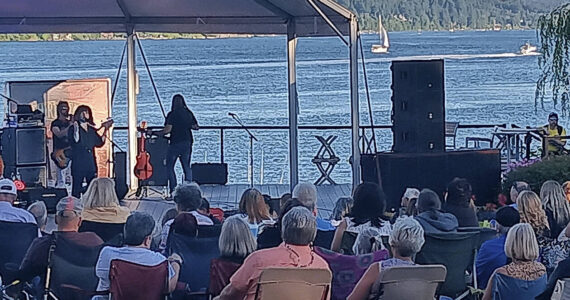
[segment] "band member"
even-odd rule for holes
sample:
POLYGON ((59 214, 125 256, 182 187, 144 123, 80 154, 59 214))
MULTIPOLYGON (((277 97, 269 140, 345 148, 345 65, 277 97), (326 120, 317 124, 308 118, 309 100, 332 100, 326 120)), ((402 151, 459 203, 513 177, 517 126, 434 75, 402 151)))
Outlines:
POLYGON ((72 151, 72 159, 71 172, 73 180, 72 187, 72 195, 79 198, 86 188, 90 181, 97 176, 97 165, 95 153, 95 148, 103 146, 105 142, 106 137, 110 124, 101 125, 104 129, 103 135, 99 135, 98 130, 95 126, 91 109, 88 106, 82 105, 76 108, 73 118, 73 126, 68 133, 68 137, 72 151))
POLYGON ((188 108, 182 95, 177 94, 173 96, 171 110, 167 115, 164 128, 154 134, 163 135, 170 134, 170 138, 166 162, 170 191, 172 192, 177 184, 174 168, 177 160, 180 159, 184 175, 185 181, 192 181, 192 171, 190 166, 193 141, 193 136, 191 130, 199 130, 199 125, 192 111, 188 108))
MULTIPOLYGON (((546 136, 551 138, 554 137, 566 136, 566 132, 564 128, 558 124, 558 115, 553 112, 548 115, 548 125, 543 126, 546 136)), ((549 143, 546 147, 549 154, 556 154, 554 155, 562 154, 562 150, 567 140, 559 138, 549 139, 549 143)))
POLYGON ((71 150, 68 138, 68 130, 72 124, 69 112, 69 104, 65 101, 60 101, 57 105, 57 119, 52 122, 50 128, 53 135, 53 150, 51 156, 57 167, 57 176, 56 187, 65 187, 65 175, 69 169, 69 166, 71 158, 71 150))

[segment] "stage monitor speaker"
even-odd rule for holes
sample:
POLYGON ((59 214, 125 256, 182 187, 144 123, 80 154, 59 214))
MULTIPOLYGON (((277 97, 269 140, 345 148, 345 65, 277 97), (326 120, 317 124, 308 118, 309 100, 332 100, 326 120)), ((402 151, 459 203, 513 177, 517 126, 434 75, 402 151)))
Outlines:
POLYGON ((455 177, 466 178, 471 184, 478 205, 483 205, 488 202, 494 202, 501 189, 501 170, 499 150, 493 149, 489 150, 468 150, 434 153, 379 153, 375 155, 363 155, 361 161, 363 181, 378 183, 377 171, 376 166, 380 166, 380 172, 383 189, 387 197, 388 208, 398 208, 401 198, 407 187, 414 187, 419 189, 428 188, 433 190, 442 197, 448 183, 455 177))
POLYGON ((445 105, 444 76, 444 60, 420 60, 418 61, 393 61, 391 66, 392 76, 392 99, 393 109, 392 114, 393 152, 408 153, 443 152, 445 148, 445 105))
POLYGON ((141 180, 139 183, 140 186, 168 186, 168 175, 166 165, 166 160, 168 148, 168 140, 163 137, 154 136, 151 138, 147 138, 145 141, 145 150, 149 153, 150 157, 150 163, 153 168, 153 174, 149 179, 145 180, 141 180))
POLYGON ((18 197, 21 202, 25 202, 28 206, 36 201, 42 201, 45 203, 48 213, 56 213, 56 206, 59 200, 69 195, 67 189, 63 188, 41 188, 28 188, 18 193, 18 197))
POLYGON ((46 147, 45 128, 41 127, 33 127, 27 128, 4 128, 1 139, 2 151, 3 160, 6 165, 21 165, 44 164, 46 163, 46 147))
POLYGON ((4 178, 13 178, 19 175, 21 180, 25 183, 27 187, 47 187, 46 166, 42 165, 38 166, 18 166, 6 165, 4 171, 4 178))
POLYGON ((124 198, 128 192, 127 176, 126 175, 127 168, 126 164, 127 158, 126 152, 115 152, 113 161, 114 171, 115 191, 117 195, 118 199, 124 199, 124 198))
POLYGON ((195 163, 191 165, 192 169, 192 180, 199 184, 216 184, 223 185, 227 183, 228 179, 228 167, 226 163, 195 163))

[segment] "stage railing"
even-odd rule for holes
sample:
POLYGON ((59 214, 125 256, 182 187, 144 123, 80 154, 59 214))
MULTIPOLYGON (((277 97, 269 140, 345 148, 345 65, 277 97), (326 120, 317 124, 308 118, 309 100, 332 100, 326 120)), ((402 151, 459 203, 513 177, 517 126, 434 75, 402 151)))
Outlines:
MULTIPOLYGON (((243 130, 243 127, 239 126, 200 126, 200 130, 217 130, 219 134, 218 133, 220 144, 220 161, 224 163, 224 134, 226 131, 243 130)), ((304 125, 299 125, 299 130, 324 130, 351 130, 351 125, 328 125, 324 126, 304 125)), ((492 129, 498 127, 506 128, 508 124, 459 124, 457 129, 492 129)), ((289 129, 289 127, 285 125, 276 126, 256 125, 251 126, 246 126, 247 129, 252 130, 274 130, 278 131, 280 130, 284 131, 289 129)), ((361 125, 360 128, 361 135, 363 136, 372 129, 372 125, 361 125)), ((374 130, 390 130, 393 125, 374 125, 374 130)), ((128 128, 124 126, 115 126, 114 131, 126 131, 128 128)), ((160 126, 151 126, 147 128, 154 130, 163 128, 160 126)), ((364 141, 362 141, 361 150, 365 148, 364 141)))

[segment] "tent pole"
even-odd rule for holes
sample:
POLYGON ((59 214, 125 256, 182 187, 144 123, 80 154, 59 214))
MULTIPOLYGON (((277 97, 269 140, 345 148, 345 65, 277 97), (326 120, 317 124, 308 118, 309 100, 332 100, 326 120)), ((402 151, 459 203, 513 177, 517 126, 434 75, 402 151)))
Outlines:
POLYGON ((295 24, 295 19, 289 19, 287 26, 287 51, 288 73, 288 87, 289 121, 289 152, 290 174, 290 188, 293 189, 298 182, 298 115, 299 111, 296 81, 296 52, 297 40, 295 24))
POLYGON ((134 173, 134 168, 136 164, 137 142, 137 114, 136 91, 136 74, 134 34, 134 30, 129 30, 127 41, 127 98, 128 124, 128 165, 127 163, 130 190, 133 191, 138 188, 138 181, 134 173))
POLYGON ((358 25, 356 17, 352 17, 350 21, 350 31, 349 35, 350 41, 349 47, 350 63, 350 88, 351 110, 352 150, 352 184, 355 188, 360 182, 360 160, 359 137, 359 112, 358 77, 358 25))

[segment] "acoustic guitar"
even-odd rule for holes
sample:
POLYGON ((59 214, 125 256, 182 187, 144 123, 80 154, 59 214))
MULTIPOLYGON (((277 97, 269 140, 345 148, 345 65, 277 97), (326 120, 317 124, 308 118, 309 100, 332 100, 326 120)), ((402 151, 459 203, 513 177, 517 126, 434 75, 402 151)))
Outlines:
POLYGON ((141 133, 139 141, 139 152, 136 158, 136 163, 134 173, 137 178, 141 180, 147 180, 152 176, 153 172, 153 168, 150 162, 150 155, 145 149, 145 142, 146 122, 142 120, 141 125, 139 130, 141 133))

